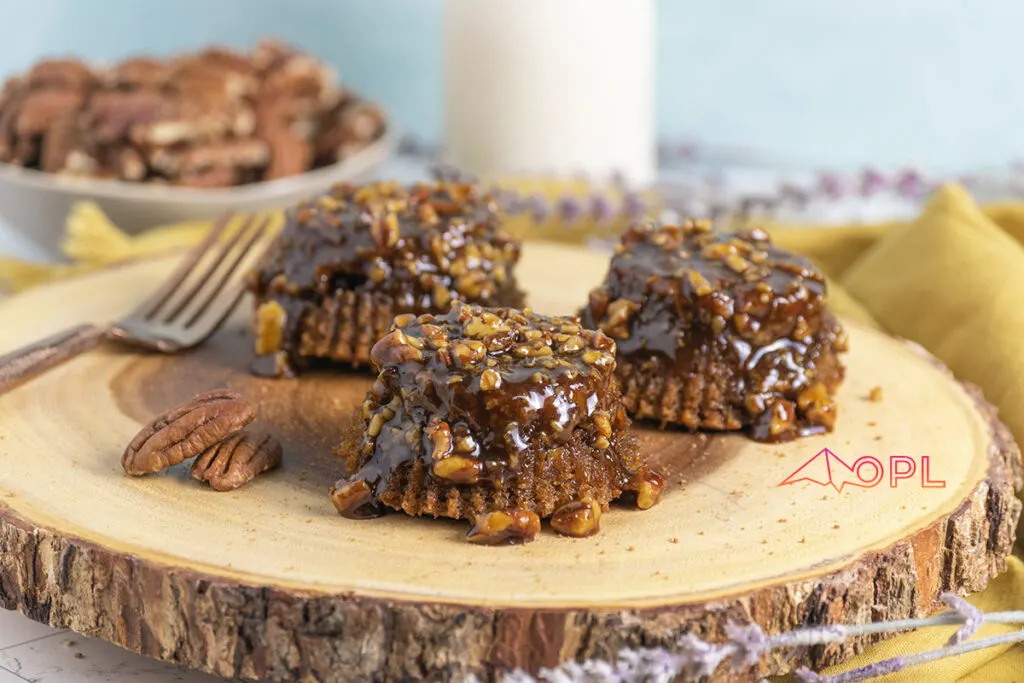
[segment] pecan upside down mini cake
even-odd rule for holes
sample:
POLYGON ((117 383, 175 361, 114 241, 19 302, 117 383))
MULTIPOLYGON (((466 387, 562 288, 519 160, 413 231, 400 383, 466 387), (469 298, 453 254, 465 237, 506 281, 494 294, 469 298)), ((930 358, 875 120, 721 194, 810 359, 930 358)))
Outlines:
POLYGON ((398 316, 391 331, 373 347, 372 358, 379 375, 362 406, 363 433, 355 443, 341 444, 351 476, 333 486, 330 497, 343 515, 356 518, 378 516, 386 507, 414 514, 474 521, 469 539, 480 544, 528 541, 539 531, 541 519, 551 517, 552 528, 565 535, 584 536, 597 532, 601 512, 626 490, 635 494, 638 507, 650 508, 659 497, 664 480, 642 465, 615 378, 615 343, 601 332, 583 329, 576 317, 547 317, 507 308, 486 308, 456 302, 445 315, 398 316))
POLYGON ((822 274, 807 260, 772 245, 768 235, 759 228, 736 234, 714 233, 707 221, 689 221, 682 225, 636 224, 626 231, 612 259, 605 283, 592 291, 581 317, 585 326, 599 328, 617 341, 617 370, 626 407, 634 418, 650 418, 695 429, 728 430, 748 428, 754 440, 779 441, 832 430, 837 413, 833 397, 845 374, 837 354, 846 350, 846 334, 825 306, 826 283, 822 274))
POLYGON ((322 196, 306 201, 290 212, 282 233, 268 250, 249 284, 255 296, 256 374, 290 377, 314 358, 368 366, 371 346, 387 333, 396 314, 444 313, 455 300, 493 306, 523 306, 523 298, 512 273, 520 255, 520 244, 503 230, 494 198, 475 184, 441 182, 404 187, 392 181, 361 186, 340 183, 322 196))

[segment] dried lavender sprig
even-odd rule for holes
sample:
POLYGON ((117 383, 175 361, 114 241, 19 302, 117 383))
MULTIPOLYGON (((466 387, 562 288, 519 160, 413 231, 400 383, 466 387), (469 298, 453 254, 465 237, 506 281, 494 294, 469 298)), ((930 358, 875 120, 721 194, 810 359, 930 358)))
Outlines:
POLYGON ((643 214, 648 207, 637 193, 629 192, 624 195, 621 205, 616 206, 608 196, 598 191, 593 192, 587 199, 570 193, 563 194, 550 201, 539 194, 524 197, 512 189, 491 190, 498 204, 510 214, 528 214, 537 222, 543 222, 553 215, 570 225, 589 214, 597 223, 609 223, 617 217, 636 218, 643 214))
POLYGON ((959 614, 963 619, 963 624, 951 637, 946 643, 950 646, 957 645, 971 638, 983 624, 985 620, 984 613, 961 597, 951 593, 943 593, 941 598, 944 603, 959 614))
POLYGON ((802 668, 796 672, 797 679, 807 683, 855 683, 935 661, 1001 645, 1024 642, 1024 629, 1012 632, 984 638, 969 642, 909 655, 890 658, 831 676, 821 676, 802 668))
MULTIPOLYGON (((777 649, 803 647, 843 641, 851 637, 881 633, 893 633, 925 627, 962 625, 958 633, 967 638, 984 623, 1024 623, 1024 611, 1012 611, 984 614, 958 596, 945 592, 940 598, 954 609, 929 618, 908 619, 849 626, 837 625, 801 629, 767 637, 756 623, 742 626, 730 624, 725 628, 728 640, 720 645, 709 643, 691 634, 686 634, 679 639, 675 653, 662 648, 623 650, 614 664, 594 659, 583 663, 568 662, 556 668, 543 670, 539 679, 532 679, 522 672, 516 672, 514 677, 502 679, 504 683, 528 683, 535 680, 551 683, 595 683, 599 681, 626 683, 668 679, 681 674, 693 678, 712 674, 723 660, 729 660, 734 668, 753 665, 764 654, 777 649)), ((797 673, 806 681, 837 683, 848 683, 882 675, 904 668, 959 654, 1024 639, 1023 629, 1008 639, 1005 635, 948 646, 938 650, 883 661, 858 669, 860 678, 825 678, 804 668, 797 673)), ((837 676, 849 676, 852 671, 837 676)))

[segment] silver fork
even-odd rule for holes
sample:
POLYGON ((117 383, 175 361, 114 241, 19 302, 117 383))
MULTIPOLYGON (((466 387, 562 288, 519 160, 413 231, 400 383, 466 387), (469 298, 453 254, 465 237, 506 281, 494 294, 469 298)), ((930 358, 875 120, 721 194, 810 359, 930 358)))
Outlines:
POLYGON ((209 338, 232 312, 244 292, 241 265, 266 232, 270 218, 242 217, 241 225, 222 241, 234 224, 235 214, 227 214, 218 220, 203 241, 188 253, 176 270, 158 290, 126 317, 107 325, 82 324, 61 332, 0 357, 0 394, 40 374, 109 340, 116 340, 133 346, 165 353, 174 353, 194 347, 209 338))

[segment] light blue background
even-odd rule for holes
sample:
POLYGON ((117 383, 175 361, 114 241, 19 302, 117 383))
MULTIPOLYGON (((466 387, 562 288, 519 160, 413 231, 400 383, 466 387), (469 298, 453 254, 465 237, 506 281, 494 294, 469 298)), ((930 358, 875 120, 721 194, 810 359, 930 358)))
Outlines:
MULTIPOLYGON (((915 163, 937 172, 1000 166, 1024 154, 1024 74, 1020 72, 1024 3, 1007 0, 861 0, 852 3, 821 0, 719 0, 662 0, 658 3, 657 122, 661 137, 767 151, 780 160, 813 166, 847 167, 872 163, 884 167, 915 163)), ((441 136, 441 0, 0 0, 5 27, 0 45, 0 73, 21 69, 45 54, 78 54, 94 59, 112 59, 139 51, 163 53, 216 41, 250 46, 260 35, 275 34, 315 52, 334 64, 348 83, 391 109, 402 129, 435 142, 441 136)), ((614 35, 609 37, 608 50, 616 50, 614 35)))

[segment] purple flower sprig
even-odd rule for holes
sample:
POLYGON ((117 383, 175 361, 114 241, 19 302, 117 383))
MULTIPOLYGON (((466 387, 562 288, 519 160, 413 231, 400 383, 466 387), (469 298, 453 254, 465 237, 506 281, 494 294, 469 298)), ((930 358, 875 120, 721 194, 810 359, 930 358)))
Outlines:
POLYGON ((806 683, 855 683, 934 661, 1000 645, 1024 642, 1024 629, 1005 634, 968 641, 984 623, 1024 624, 1024 611, 1012 611, 984 614, 961 597, 945 592, 940 599, 952 609, 928 618, 896 620, 857 625, 835 625, 805 628, 769 636, 756 624, 741 625, 730 623, 725 626, 726 640, 720 644, 710 643, 693 634, 683 634, 671 648, 638 648, 621 650, 616 661, 592 660, 581 662, 570 661, 552 669, 543 669, 535 678, 520 670, 505 673, 498 679, 503 683, 665 683, 678 679, 691 680, 711 675, 724 663, 735 671, 742 671, 756 665, 765 654, 781 649, 793 649, 842 642, 849 638, 882 633, 896 633, 919 628, 955 625, 961 627, 944 647, 916 654, 894 657, 831 676, 824 676, 805 668, 795 671, 797 679, 806 683))
POLYGON ((535 223, 543 223, 553 217, 570 227, 587 218, 601 225, 608 225, 620 219, 630 219, 639 218, 651 208, 637 192, 629 191, 621 194, 621 199, 613 192, 606 192, 596 189, 586 196, 570 193, 563 193, 550 200, 539 194, 524 196, 510 189, 494 188, 491 193, 500 208, 511 215, 528 215, 535 223))

